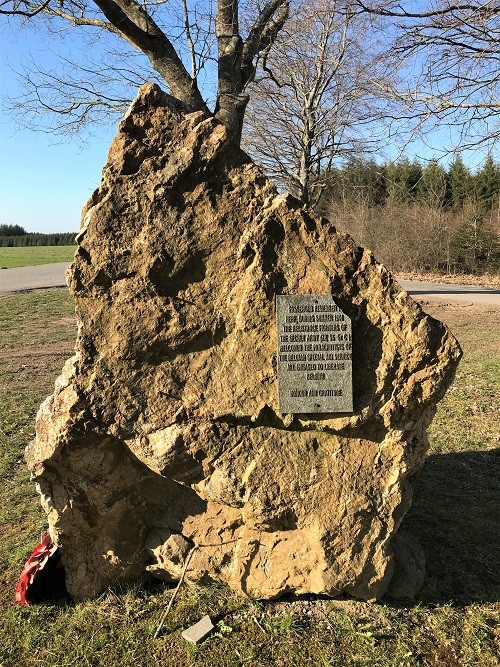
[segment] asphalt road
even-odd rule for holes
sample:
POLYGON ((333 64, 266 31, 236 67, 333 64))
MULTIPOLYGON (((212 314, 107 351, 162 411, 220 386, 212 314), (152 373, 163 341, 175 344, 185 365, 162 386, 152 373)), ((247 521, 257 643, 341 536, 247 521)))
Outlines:
POLYGON ((451 301, 478 304, 487 304, 500 306, 500 290, 476 286, 456 284, 449 284, 401 280, 400 284, 412 297, 418 300, 437 298, 451 301))
POLYGON ((27 291, 45 288, 62 287, 66 286, 65 275, 65 270, 69 263, 59 263, 24 267, 0 270, 0 293, 11 293, 27 291))
MULTIPOLYGON (((412 281, 400 281, 403 288, 413 297, 418 300, 437 298, 460 302, 496 305, 500 307, 500 290, 474 286, 412 281)), ((36 266, 0 270, 0 293, 6 294, 52 287, 62 287, 66 286, 65 277, 65 270, 69 263, 59 263, 36 266)))

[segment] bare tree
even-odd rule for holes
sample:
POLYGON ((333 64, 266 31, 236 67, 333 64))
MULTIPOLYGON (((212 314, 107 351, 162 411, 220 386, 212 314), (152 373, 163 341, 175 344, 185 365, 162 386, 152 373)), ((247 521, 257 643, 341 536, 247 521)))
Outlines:
POLYGON ((84 121, 91 110, 100 106, 121 111, 124 103, 123 84, 139 82, 145 76, 140 72, 152 72, 166 84, 171 95, 184 103, 188 109, 212 113, 226 126, 232 139, 239 144, 245 110, 249 99, 247 87, 254 77, 260 54, 269 51, 289 15, 289 0, 271 0, 253 7, 253 19, 245 36, 240 32, 238 0, 216 0, 214 7, 210 0, 199 2, 160 0, 47 0, 41 3, 31 0, 0 0, 1 13, 36 21, 44 20, 49 29, 61 35, 66 26, 83 29, 95 40, 100 32, 125 42, 147 59, 147 68, 143 58, 138 71, 133 65, 119 64, 117 57, 110 66, 102 62, 102 69, 78 65, 75 74, 67 79, 64 73, 39 71, 37 77, 29 67, 24 73, 29 88, 28 99, 45 110, 64 113, 69 128, 74 120, 84 121), (199 85, 200 75, 209 63, 215 63, 217 87, 214 107, 211 111, 199 85), (117 94, 109 83, 115 83, 121 92, 117 94))
POLYGON ((430 0, 418 4, 419 11, 415 11, 416 3, 403 1, 379 3, 373 3, 356 0, 358 11, 385 19, 385 26, 390 34, 389 47, 401 60, 406 69, 405 83, 393 91, 406 106, 408 118, 416 119, 421 123, 428 121, 455 126, 461 131, 460 140, 462 148, 492 141, 500 136, 500 6, 497 0, 481 0, 470 2, 452 2, 448 0, 430 0))
POLYGON ((352 12, 352 3, 347 0, 303 0, 293 7, 292 15, 278 37, 272 51, 263 61, 263 74, 254 80, 243 145, 274 179, 305 203, 313 206, 317 204, 335 160, 366 152, 380 145, 374 127, 382 138, 381 123, 388 101, 384 94, 395 72, 394 61, 381 56, 379 47, 370 36, 368 21, 352 12))

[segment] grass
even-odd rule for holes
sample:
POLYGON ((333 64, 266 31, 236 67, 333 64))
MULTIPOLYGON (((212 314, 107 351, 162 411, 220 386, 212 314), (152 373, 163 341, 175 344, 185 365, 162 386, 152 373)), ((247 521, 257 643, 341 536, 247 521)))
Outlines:
POLYGON ((500 312, 473 318, 462 312, 445 313, 466 352, 454 385, 441 404, 430 431, 431 453, 415 488, 414 505, 403 522, 422 542, 428 561, 427 579, 416 604, 396 606, 389 601, 373 605, 350 599, 331 600, 308 598, 262 603, 241 598, 223 586, 182 587, 158 640, 152 638, 173 590, 156 581, 108 590, 96 600, 78 604, 45 604, 24 608, 13 603, 14 586, 24 561, 47 524, 23 461, 23 448, 32 437, 37 405, 49 394, 64 360, 71 355, 75 332, 72 304, 66 290, 8 296, 0 300, 0 443, 1 460, 0 511, 3 538, 0 544, 0 637, 0 667, 121 666, 146 665, 221 667, 245 665, 263 666, 478 667, 498 667, 500 658, 499 549, 498 401, 500 374, 500 312), (199 647, 191 647, 181 637, 181 631, 208 613, 216 624, 216 632, 199 647))
POLYGON ((76 248, 76 246, 43 246, 21 247, 0 247, 0 269, 13 268, 27 266, 35 266, 45 264, 64 262, 69 262, 73 260, 74 255, 76 248))

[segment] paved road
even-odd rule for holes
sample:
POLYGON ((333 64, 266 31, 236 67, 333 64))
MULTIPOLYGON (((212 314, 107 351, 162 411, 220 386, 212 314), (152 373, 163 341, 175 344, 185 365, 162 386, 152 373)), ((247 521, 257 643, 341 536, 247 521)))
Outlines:
POLYGON ((500 290, 476 286, 472 286, 456 284, 435 283, 415 281, 407 281, 401 280, 400 284, 411 296, 417 300, 437 298, 450 301, 480 304, 488 304, 500 306, 500 290))
MULTIPOLYGON (((419 300, 437 298, 461 302, 490 304, 500 306, 500 290, 473 286, 413 281, 400 281, 402 286, 410 295, 419 300)), ((0 270, 0 293, 9 293, 51 287, 65 286, 65 270, 68 265, 67 263, 59 263, 30 267, 0 270)))
POLYGON ((69 263, 59 263, 0 270, 0 293, 10 293, 52 287, 63 287, 66 285, 65 276, 65 270, 69 263))

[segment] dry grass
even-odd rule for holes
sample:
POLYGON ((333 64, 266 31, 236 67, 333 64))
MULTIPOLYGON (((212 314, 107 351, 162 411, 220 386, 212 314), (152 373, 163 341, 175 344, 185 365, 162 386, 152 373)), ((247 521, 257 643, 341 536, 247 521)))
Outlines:
POLYGON ((481 274, 453 274, 426 272, 395 272, 394 274, 398 280, 406 280, 425 281, 449 284, 458 284, 480 286, 490 288, 500 288, 500 274, 493 274, 489 273, 481 274))

